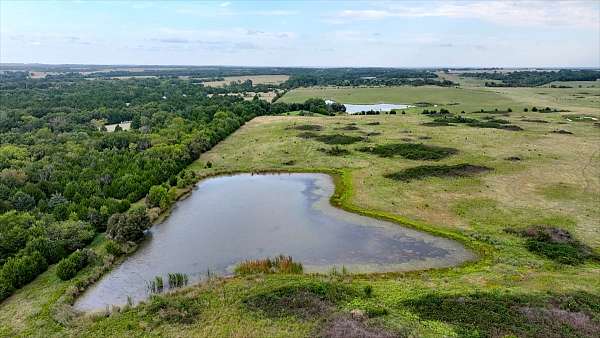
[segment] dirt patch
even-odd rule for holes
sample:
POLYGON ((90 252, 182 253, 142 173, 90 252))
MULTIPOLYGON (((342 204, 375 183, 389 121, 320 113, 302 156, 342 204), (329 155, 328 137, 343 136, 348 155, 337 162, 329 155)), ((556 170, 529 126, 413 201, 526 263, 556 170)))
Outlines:
POLYGON ((365 135, 370 136, 377 136, 383 134, 379 132, 369 132, 365 135))
POLYGON ((521 161, 522 159, 520 157, 516 156, 511 156, 504 159, 508 161, 513 161, 513 162, 517 161, 521 161))
POLYGON ((429 136, 428 136, 419 136, 418 139, 423 140, 429 140, 433 138, 429 136))
POLYGON ((372 338, 384 338, 401 337, 402 335, 380 328, 367 326, 364 322, 357 319, 355 319, 348 315, 338 315, 330 319, 325 324, 316 335, 317 337, 328 338, 344 338, 349 337, 372 338))
POLYGON ((368 122, 370 123, 366 123, 366 125, 374 126, 376 125, 380 125, 380 122, 368 122))
POLYGON ((389 157, 398 156, 413 160, 437 160, 445 158, 454 154, 459 153, 457 149, 445 147, 427 145, 419 143, 394 143, 396 144, 377 145, 373 147, 366 147, 359 149, 359 151, 371 153, 383 157, 389 157))
POLYGON ((561 134, 563 134, 572 135, 573 133, 566 130, 560 129, 558 130, 553 130, 552 133, 561 134))
POLYGON ((395 173, 385 175, 386 178, 408 182, 407 181, 422 179, 429 177, 468 177, 493 170, 489 167, 467 164, 459 164, 457 165, 428 165, 409 168, 395 173))
POLYGON ((320 131, 324 128, 323 127, 319 125, 315 125, 307 124, 306 125, 302 125, 292 126, 287 127, 286 129, 291 129, 305 131, 320 131))

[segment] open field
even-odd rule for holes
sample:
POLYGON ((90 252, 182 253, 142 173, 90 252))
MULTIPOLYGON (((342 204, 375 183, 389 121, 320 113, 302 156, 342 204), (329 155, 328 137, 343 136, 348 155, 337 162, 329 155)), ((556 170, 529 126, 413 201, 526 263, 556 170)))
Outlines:
MULTIPOLYGON (((391 100, 395 103, 429 102, 441 105, 453 112, 466 111, 465 117, 483 119, 487 114, 470 113, 479 109, 512 108, 514 112, 502 117, 523 131, 475 128, 462 124, 450 126, 423 126, 433 118, 420 114, 421 108, 414 108, 403 115, 314 117, 276 116, 255 118, 189 166, 201 176, 230 172, 279 171, 328 171, 332 169, 343 171, 342 206, 379 215, 390 215, 400 222, 450 236, 480 249, 481 260, 477 263, 451 269, 379 276, 349 276, 267 275, 219 279, 183 290, 176 295, 162 297, 150 304, 102 315, 76 316, 59 301, 66 289, 92 273, 86 268, 74 281, 62 282, 57 279, 54 266, 0 305, 0 336, 192 336, 297 337, 315 335, 333 319, 328 309, 308 316, 301 312, 304 301, 319 309, 321 300, 299 298, 274 309, 249 306, 249 300, 292 294, 306 297, 310 288, 348 287, 351 295, 325 303, 343 314, 357 309, 374 314, 364 322, 374 327, 384 327, 398 336, 427 337, 535 336, 540 337, 581 336, 594 337, 600 330, 597 305, 600 292, 600 268, 597 262, 587 261, 577 265, 561 264, 527 250, 525 238, 505 231, 543 225, 567 229, 578 240, 598 252, 600 245, 600 209, 600 130, 592 119, 568 121, 564 116, 580 113, 600 119, 597 107, 585 99, 568 99, 569 91, 547 88, 507 88, 475 89, 394 87, 349 89, 297 89, 285 95, 286 102, 301 101, 313 95, 351 103, 367 103, 391 100), (413 143, 454 148, 456 153, 438 160, 411 160, 399 156, 383 157, 359 149, 393 143, 413 143), (466 177, 432 177, 407 181, 394 180, 384 176, 421 165, 456 165, 465 163, 492 169, 466 177), (335 156, 322 151, 334 147, 314 137, 298 138, 303 131, 293 128, 306 125, 320 125, 317 135, 345 135, 364 139, 355 143, 338 146, 349 153, 335 156), (523 112, 522 108, 535 105, 571 110, 558 113, 523 112), (367 285, 373 290, 368 297, 350 290, 364 290, 367 285), (555 130, 565 130, 573 134, 558 134, 555 130)), ((92 246, 101 255, 105 254, 101 235, 92 246)))
POLYGON ((224 77, 224 80, 218 81, 211 81, 202 83, 206 86, 213 87, 221 87, 232 82, 242 82, 247 80, 251 80, 253 84, 279 84, 288 80, 290 76, 286 75, 253 75, 251 76, 236 76, 224 77))

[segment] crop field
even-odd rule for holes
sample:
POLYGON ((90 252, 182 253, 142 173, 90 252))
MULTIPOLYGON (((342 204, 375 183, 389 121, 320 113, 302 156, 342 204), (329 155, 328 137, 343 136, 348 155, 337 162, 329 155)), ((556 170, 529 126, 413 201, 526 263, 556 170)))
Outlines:
POLYGON ((236 76, 224 77, 224 80, 218 81, 211 81, 202 83, 206 86, 213 87, 220 87, 230 83, 231 82, 242 82, 247 80, 251 80, 255 84, 279 84, 284 82, 289 79, 289 75, 254 75, 250 76, 236 76))

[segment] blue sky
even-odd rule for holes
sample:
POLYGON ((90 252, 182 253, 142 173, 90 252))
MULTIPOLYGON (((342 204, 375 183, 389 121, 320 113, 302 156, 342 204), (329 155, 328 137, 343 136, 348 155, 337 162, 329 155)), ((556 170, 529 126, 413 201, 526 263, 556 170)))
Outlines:
POLYGON ((75 63, 98 64, 152 64, 284 66, 383 66, 406 67, 449 66, 587 66, 600 67, 600 1, 366 1, 328 2, 306 1, 217 1, 213 2, 185 1, 148 2, 144 1, 36 1, 32 2, 0 0, 0 62, 75 63))

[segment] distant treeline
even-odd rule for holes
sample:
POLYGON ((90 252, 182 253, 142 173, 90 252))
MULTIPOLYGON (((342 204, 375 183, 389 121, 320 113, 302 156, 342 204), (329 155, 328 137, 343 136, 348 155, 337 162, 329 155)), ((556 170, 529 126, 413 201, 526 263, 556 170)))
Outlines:
MULTIPOLYGON (((321 85, 326 86, 381 86, 404 85, 420 86, 425 85, 452 86, 457 84, 447 80, 440 80, 434 70, 418 69, 374 68, 312 68, 272 67, 200 67, 178 68, 154 68, 150 67, 146 69, 135 70, 127 69, 119 69, 101 72, 97 70, 91 73, 81 73, 75 68, 51 68, 47 70, 54 72, 65 71, 58 74, 49 74, 41 81, 32 82, 27 80, 28 71, 15 71, 7 72, 3 75, 3 80, 11 80, 2 85, 12 88, 30 86, 35 86, 41 88, 47 88, 47 82, 75 80, 85 78, 105 78, 135 76, 154 76, 162 78, 176 78, 182 76, 190 77, 192 82, 199 84, 207 80, 223 79, 228 76, 277 75, 290 75, 289 79, 281 84, 260 85, 250 89, 243 83, 241 90, 252 90, 256 91, 256 87, 260 87, 260 91, 264 91, 321 85)), ((215 88, 214 92, 223 92, 224 88, 215 88)), ((224 89, 229 92, 234 89, 224 89)))
POLYGON ((461 76, 490 80, 502 81, 501 83, 495 82, 486 82, 485 85, 489 87, 532 87, 547 84, 556 81, 595 81, 600 78, 600 70, 562 70, 555 71, 517 71, 505 73, 501 72, 462 73, 461 76))

